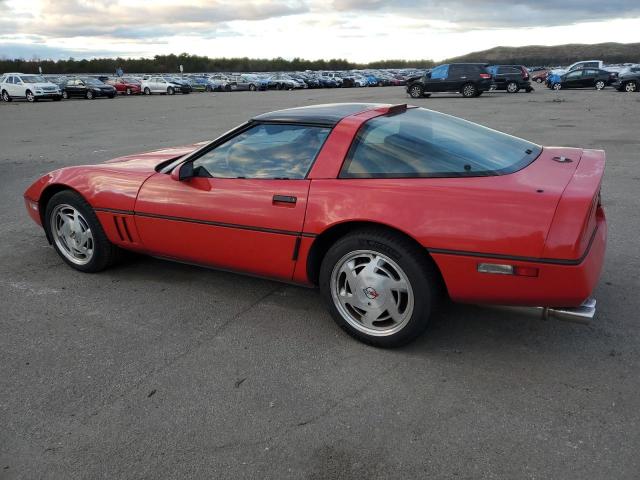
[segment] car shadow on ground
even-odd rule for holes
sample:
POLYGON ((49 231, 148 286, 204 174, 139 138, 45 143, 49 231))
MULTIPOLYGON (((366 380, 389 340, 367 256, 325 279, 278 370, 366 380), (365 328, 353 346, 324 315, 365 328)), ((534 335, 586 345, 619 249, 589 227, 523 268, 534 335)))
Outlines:
MULTIPOLYGON (((428 357, 440 353, 448 354, 471 353, 478 355, 502 356, 505 361, 517 354, 539 355, 556 353, 566 360, 575 354, 581 359, 587 352, 604 351, 609 352, 607 344, 614 342, 613 335, 597 324, 597 317, 593 325, 584 325, 543 318, 540 311, 534 308, 487 306, 461 304, 445 299, 433 315, 426 331, 417 341, 394 351, 428 357)), ((303 321, 322 322, 308 327, 315 329, 317 335, 341 332, 333 322, 323 302, 318 289, 277 282, 270 280, 198 266, 132 254, 126 261, 108 272, 122 284, 126 282, 139 283, 162 278, 170 291, 172 285, 177 289, 196 284, 203 292, 211 287, 233 285, 236 291, 249 291, 256 288, 269 289, 280 292, 266 301, 278 305, 303 321)), ((295 332, 282 331, 282 335, 295 335, 295 332)), ((352 341, 345 333, 345 340, 352 341)), ((260 322, 258 318, 249 321, 260 322)), ((300 341, 291 337, 292 342, 300 341)))

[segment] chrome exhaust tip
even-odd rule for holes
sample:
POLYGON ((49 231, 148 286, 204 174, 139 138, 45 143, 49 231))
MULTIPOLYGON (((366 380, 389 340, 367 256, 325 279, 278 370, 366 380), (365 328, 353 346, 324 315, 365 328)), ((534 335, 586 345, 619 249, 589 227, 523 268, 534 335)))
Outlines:
POLYGON ((542 307, 542 315, 544 319, 553 318, 564 321, 585 324, 589 324, 592 319, 594 318, 596 310, 596 299, 591 297, 586 300, 578 307, 542 307))

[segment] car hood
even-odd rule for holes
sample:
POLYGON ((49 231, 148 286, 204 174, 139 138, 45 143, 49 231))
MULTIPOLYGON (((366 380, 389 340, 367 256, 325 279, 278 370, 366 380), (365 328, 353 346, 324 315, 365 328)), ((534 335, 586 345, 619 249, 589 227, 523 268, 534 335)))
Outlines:
POLYGON ((183 146, 165 148, 148 152, 129 155, 112 159, 105 162, 98 166, 107 166, 111 169, 117 169, 117 170, 154 173, 159 165, 168 161, 177 159, 198 149, 210 142, 200 142, 194 144, 183 146))
POLYGON ((37 83, 31 84, 29 85, 33 85, 34 88, 49 88, 53 87, 54 88, 58 88, 58 85, 55 84, 50 82, 40 82, 42 83, 37 83))

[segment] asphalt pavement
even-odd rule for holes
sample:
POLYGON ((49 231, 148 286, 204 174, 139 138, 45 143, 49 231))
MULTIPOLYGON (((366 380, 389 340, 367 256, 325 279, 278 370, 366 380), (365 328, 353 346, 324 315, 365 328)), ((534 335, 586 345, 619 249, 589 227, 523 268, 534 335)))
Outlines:
POLYGON ((441 95, 410 101, 401 87, 228 93, 0 104, 0 479, 426 479, 640 479, 640 273, 640 94, 590 90, 509 94, 496 92, 472 99, 441 95), (58 167, 99 162, 124 154, 211 139, 257 113, 288 107, 341 101, 408 102, 459 116, 541 144, 606 149, 608 162, 602 195, 610 227, 605 269, 597 289, 598 315, 590 327, 541 319, 534 314, 452 303, 441 310, 422 339, 400 350, 379 350, 356 342, 334 324, 315 290, 138 256, 100 274, 81 274, 64 265, 26 213, 21 194, 35 178, 58 167))

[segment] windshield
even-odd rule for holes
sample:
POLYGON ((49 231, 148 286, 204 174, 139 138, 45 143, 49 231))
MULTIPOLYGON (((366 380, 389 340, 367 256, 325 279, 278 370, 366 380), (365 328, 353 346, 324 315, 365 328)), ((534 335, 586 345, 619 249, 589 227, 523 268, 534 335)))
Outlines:
POLYGON ((477 176, 498 175, 512 173, 525 167, 539 155, 542 149, 535 144, 456 117, 420 108, 411 108, 404 113, 373 118, 364 124, 357 135, 340 174, 341 178, 395 178, 477 176))
POLYGON ((86 84, 90 85, 99 86, 104 86, 104 83, 96 79, 92 78, 82 78, 81 80, 86 84))
POLYGON ((35 75, 31 75, 33 76, 25 76, 21 77, 24 83, 47 83, 47 81, 41 76, 35 75))

